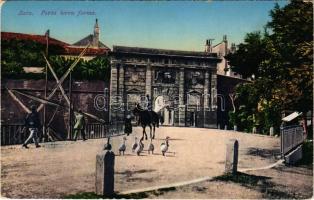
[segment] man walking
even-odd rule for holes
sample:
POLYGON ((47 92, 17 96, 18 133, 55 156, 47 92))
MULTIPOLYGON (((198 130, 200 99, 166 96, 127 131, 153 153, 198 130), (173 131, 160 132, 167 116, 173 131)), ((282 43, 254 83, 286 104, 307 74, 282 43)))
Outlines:
POLYGON ((85 135, 85 120, 81 110, 80 109, 76 115, 75 113, 75 118, 74 133, 73 140, 76 141, 77 139, 78 132, 80 132, 82 136, 84 142, 86 140, 85 135))
POLYGON ((26 140, 23 144, 22 147, 29 148, 27 145, 31 140, 32 138, 33 140, 37 149, 39 147, 41 146, 38 144, 38 134, 37 136, 40 126, 41 128, 41 125, 38 112, 36 111, 36 107, 37 106, 33 105, 31 107, 31 113, 28 114, 25 119, 25 123, 26 129, 28 129, 30 133, 29 137, 26 140))

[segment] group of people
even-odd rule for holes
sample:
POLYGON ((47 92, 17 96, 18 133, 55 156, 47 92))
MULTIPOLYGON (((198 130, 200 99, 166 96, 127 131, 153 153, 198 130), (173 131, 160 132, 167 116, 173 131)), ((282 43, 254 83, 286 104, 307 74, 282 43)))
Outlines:
MULTIPOLYGON (((39 132, 42 127, 40 120, 39 114, 36 109, 36 105, 32 105, 31 108, 31 113, 28 114, 25 119, 25 127, 30 134, 21 147, 28 148, 28 144, 32 141, 32 139, 37 149, 38 148, 40 147, 38 139, 39 141, 38 134, 39 132)), ((73 139, 75 141, 77 140, 78 134, 81 134, 83 141, 87 140, 85 134, 85 126, 86 124, 84 116, 81 110, 77 110, 79 111, 75 114, 75 119, 73 139)), ((132 133, 132 127, 131 120, 132 118, 130 114, 128 114, 125 119, 125 123, 124 132, 128 135, 132 133)), ((147 94, 145 101, 141 102, 141 106, 140 104, 136 105, 142 108, 141 109, 147 110, 151 110, 152 108, 151 100, 147 94)))
MULTIPOLYGON (((39 140, 38 135, 39 132, 42 127, 40 120, 39 114, 36 109, 36 105, 32 105, 34 106, 31 106, 31 113, 30 113, 26 116, 24 125, 26 129, 30 133, 28 137, 22 145, 22 147, 27 148, 29 148, 28 145, 32 140, 37 148, 41 147, 38 140, 39 140)), ((77 140, 78 134, 81 134, 83 141, 87 140, 85 136, 85 119, 81 110, 79 110, 75 115, 75 119, 73 139, 75 141, 77 140)))

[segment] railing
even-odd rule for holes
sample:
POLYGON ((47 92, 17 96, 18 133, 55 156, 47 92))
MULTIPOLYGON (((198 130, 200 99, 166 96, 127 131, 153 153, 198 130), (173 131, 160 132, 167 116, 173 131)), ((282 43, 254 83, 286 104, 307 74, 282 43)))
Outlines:
POLYGON ((303 143, 304 139, 303 132, 303 127, 298 125, 294 126, 281 127, 281 137, 280 135, 281 141, 281 154, 284 155, 286 154, 299 145, 303 143))
MULTIPOLYGON (((89 139, 95 139, 124 134, 124 127, 123 122, 118 121, 110 124, 106 124, 92 123, 86 125, 85 130, 86 138, 89 139)), ((1 146, 8 145, 12 145, 21 144, 26 140, 30 133, 26 130, 22 124, 13 124, 5 125, 1 124, 1 146)), ((77 139, 81 139, 81 134, 79 134, 77 139)), ((55 140, 59 140, 61 139, 55 138, 55 140)))
POLYGON ((21 144, 25 141, 28 136, 28 134, 24 128, 23 130, 24 126, 22 124, 18 124, 4 125, 1 124, 1 145, 8 145, 21 144))

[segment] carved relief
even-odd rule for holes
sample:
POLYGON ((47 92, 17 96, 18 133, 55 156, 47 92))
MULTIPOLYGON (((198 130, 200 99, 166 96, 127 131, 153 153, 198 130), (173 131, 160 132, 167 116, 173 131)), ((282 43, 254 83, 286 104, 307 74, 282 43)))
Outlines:
POLYGON ((126 66, 125 77, 126 84, 129 84, 136 85, 136 83, 144 83, 145 81, 145 68, 143 67, 128 66, 127 68, 126 66))
POLYGON ((160 69, 155 71, 155 83, 160 83, 171 84, 175 84, 176 82, 176 71, 172 69, 160 69))
POLYGON ((204 87, 204 73, 201 72, 203 71, 190 71, 190 70, 186 72, 186 84, 188 84, 189 88, 193 87, 194 88, 200 88, 204 87))

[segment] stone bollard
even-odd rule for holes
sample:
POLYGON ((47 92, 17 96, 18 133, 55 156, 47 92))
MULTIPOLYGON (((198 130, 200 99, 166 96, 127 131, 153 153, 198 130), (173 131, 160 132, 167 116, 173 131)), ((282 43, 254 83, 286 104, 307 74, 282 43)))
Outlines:
POLYGON ((270 136, 274 136, 274 127, 270 127, 270 132, 269 130, 270 136))
POLYGON ((224 130, 228 130, 227 125, 225 125, 224 130))
POLYGON ((256 134, 257 130, 256 131, 256 127, 253 127, 252 133, 255 134, 256 134))
POLYGON ((217 129, 220 129, 220 124, 218 124, 217 129))
POLYGON ((114 166, 115 156, 113 152, 111 151, 103 151, 103 152, 97 155, 96 158, 96 167, 95 180, 95 184, 96 194, 101 195, 105 197, 112 197, 114 194, 114 166))
POLYGON ((231 140, 227 145, 226 154, 225 171, 225 173, 231 173, 235 175, 237 173, 238 157, 238 153, 239 145, 237 140, 231 140))
POLYGON ((237 125, 234 125, 234 131, 237 131, 237 125))

